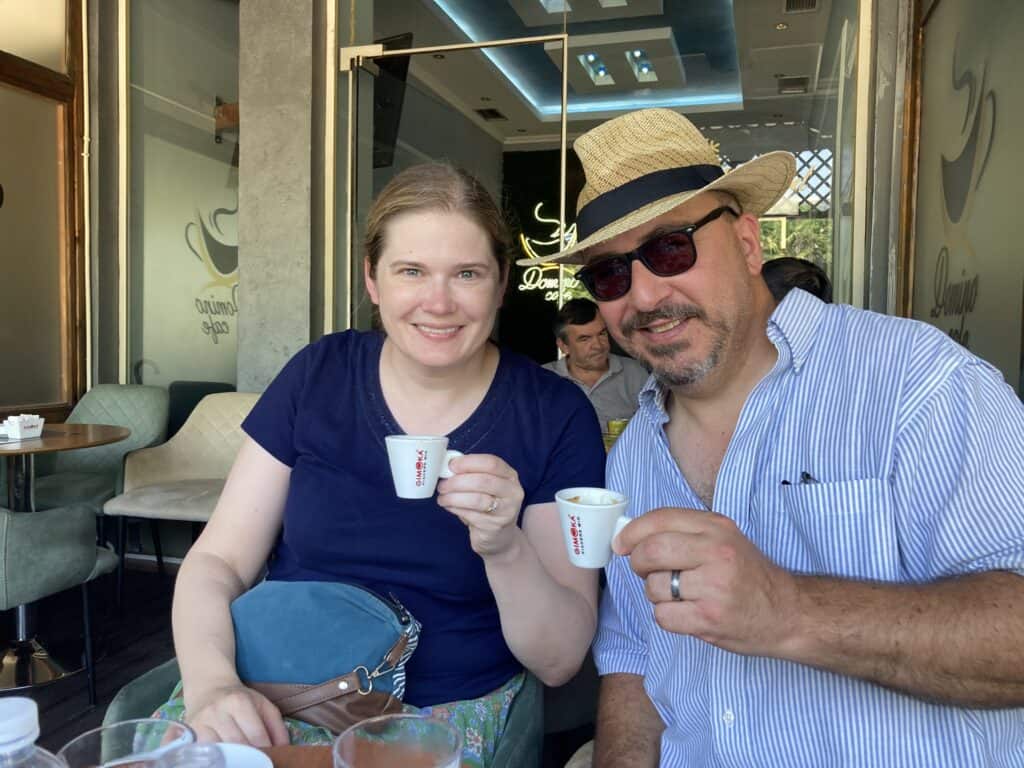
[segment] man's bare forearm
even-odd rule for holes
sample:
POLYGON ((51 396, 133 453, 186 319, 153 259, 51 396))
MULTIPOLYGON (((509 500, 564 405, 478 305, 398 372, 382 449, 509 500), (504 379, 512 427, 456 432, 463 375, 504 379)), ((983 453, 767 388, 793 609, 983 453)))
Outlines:
POLYGON ((594 768, 655 768, 659 764, 661 735, 664 729, 664 724, 643 688, 643 677, 630 674, 611 674, 601 678, 593 764, 594 768))
POLYGON ((1024 668, 1020 663, 1020 652, 1024 645, 1024 578, 1008 572, 990 572, 924 585, 898 585, 855 582, 823 577, 796 577, 796 631, 776 656, 876 683, 929 701, 966 707, 993 708, 1024 706, 1024 668))

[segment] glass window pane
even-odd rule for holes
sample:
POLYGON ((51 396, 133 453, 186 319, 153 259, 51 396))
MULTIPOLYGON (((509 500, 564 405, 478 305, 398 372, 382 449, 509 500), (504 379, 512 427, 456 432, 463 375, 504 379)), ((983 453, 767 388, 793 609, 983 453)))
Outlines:
POLYGON ((178 380, 236 381, 238 286, 238 111, 222 105, 238 105, 238 3, 227 0, 174 2, 163 0, 132 0, 129 46, 130 110, 130 248, 129 357, 134 381, 162 385, 178 380))
POLYGON ((61 384, 62 326, 61 321, 62 239, 64 220, 61 192, 63 121, 63 107, 50 100, 0 85, 0 174, 0 349, 0 406, 61 402, 61 384))
POLYGON ((1020 42, 1024 33, 1024 5, 1017 2, 947 0, 937 3, 924 28, 922 60, 920 135, 917 185, 912 317, 932 324, 999 369, 1007 381, 1024 397, 1024 266, 1017 231, 1018 197, 1024 154, 1016 128, 1024 117, 1024 93, 1020 86, 1020 42))
POLYGON ((0 49, 48 68, 63 73, 67 72, 65 51, 66 37, 66 0, 0 0, 0 49))

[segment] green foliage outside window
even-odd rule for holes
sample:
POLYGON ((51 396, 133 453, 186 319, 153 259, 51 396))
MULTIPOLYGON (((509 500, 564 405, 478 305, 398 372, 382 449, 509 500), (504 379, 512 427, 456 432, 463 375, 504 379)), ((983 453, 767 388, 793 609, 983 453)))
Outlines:
POLYGON ((761 221, 761 239, 765 260, 784 256, 800 258, 813 262, 824 269, 831 276, 832 258, 832 223, 829 217, 809 217, 805 206, 801 206, 801 216, 792 218, 770 217, 761 221))

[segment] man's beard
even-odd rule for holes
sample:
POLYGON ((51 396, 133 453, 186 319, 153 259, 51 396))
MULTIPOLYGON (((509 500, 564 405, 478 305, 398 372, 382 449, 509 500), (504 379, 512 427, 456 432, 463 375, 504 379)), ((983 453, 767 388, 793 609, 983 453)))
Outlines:
POLYGON ((683 389, 691 387, 703 380, 719 364, 728 339, 732 332, 731 326, 723 321, 709 319, 703 309, 693 305, 682 304, 663 306, 654 311, 637 313, 620 327, 622 335, 620 343, 630 355, 640 360, 650 368, 660 384, 668 388, 683 389), (691 341, 683 340, 660 345, 656 344, 641 348, 632 343, 632 337, 639 329, 659 320, 676 320, 698 320, 714 332, 711 350, 703 360, 680 366, 671 364, 676 357, 691 347, 691 341))

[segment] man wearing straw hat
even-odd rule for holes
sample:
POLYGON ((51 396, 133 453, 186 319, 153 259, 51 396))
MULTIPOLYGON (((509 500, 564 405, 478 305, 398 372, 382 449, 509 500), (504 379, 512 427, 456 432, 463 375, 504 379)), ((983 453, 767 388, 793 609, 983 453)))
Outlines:
POLYGON ((594 651, 602 681, 594 766, 883 766, 1024 766, 1024 408, 996 370, 929 325, 823 302, 801 290, 792 290, 777 308, 762 277, 758 219, 783 194, 795 175, 792 155, 773 151, 724 174, 712 147, 689 121, 671 110, 645 110, 610 120, 574 143, 587 177, 578 205, 578 245, 549 259, 586 265, 577 276, 594 296, 617 343, 655 373, 640 396, 640 408, 609 457, 608 485, 629 496, 631 521, 617 538, 594 651))

